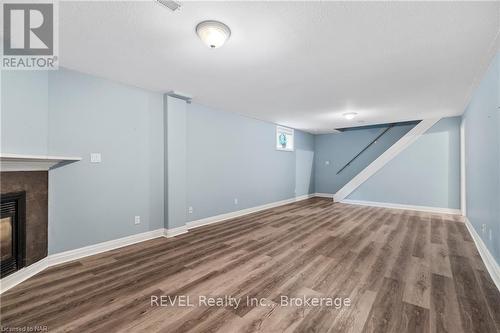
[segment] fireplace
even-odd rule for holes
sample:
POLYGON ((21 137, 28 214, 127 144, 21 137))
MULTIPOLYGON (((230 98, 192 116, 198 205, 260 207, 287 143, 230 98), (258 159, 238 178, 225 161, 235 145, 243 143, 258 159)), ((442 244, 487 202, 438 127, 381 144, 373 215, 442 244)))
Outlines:
POLYGON ((21 192, 1 194, 0 215, 0 270, 1 278, 18 270, 26 265, 26 203, 26 193, 23 191, 21 192))
MULTIPOLYGON (((48 244, 48 171, 82 159, 78 157, 24 155, 0 153, 0 185, 1 205, 0 228, 0 258, 2 283, 0 285, 0 291, 8 289, 18 282, 16 271, 34 264, 47 257, 48 244)), ((25 270, 26 276, 31 270, 25 270)), ((36 272, 35 268, 30 272, 36 272)))
POLYGON ((0 242, 1 250, 1 274, 2 278, 8 274, 23 267, 27 267, 37 262, 47 256, 48 238, 48 171, 1 171, 0 176, 1 214, 1 238, 0 242))

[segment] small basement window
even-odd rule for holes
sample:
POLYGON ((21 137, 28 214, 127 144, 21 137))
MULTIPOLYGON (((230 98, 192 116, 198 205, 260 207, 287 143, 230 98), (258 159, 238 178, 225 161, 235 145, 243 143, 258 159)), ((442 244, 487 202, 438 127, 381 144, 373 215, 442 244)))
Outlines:
POLYGON ((294 131, 293 129, 280 126, 276 126, 276 148, 277 150, 288 151, 293 151, 294 149, 294 131))

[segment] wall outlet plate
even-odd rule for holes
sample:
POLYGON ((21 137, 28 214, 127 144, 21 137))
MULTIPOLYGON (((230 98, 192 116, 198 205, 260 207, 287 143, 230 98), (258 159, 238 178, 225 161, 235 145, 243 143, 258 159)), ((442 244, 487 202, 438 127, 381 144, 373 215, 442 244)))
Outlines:
POLYGON ((188 209, 188 213, 191 214, 193 213, 193 207, 190 206, 188 209))
POLYGON ((140 216, 135 216, 134 223, 135 224, 140 224, 141 223, 140 216))
POLYGON ((234 204, 237 205, 238 203, 238 198, 234 198, 234 204))
POLYGON ((101 153, 91 153, 90 156, 90 162, 93 163, 101 163, 101 153))

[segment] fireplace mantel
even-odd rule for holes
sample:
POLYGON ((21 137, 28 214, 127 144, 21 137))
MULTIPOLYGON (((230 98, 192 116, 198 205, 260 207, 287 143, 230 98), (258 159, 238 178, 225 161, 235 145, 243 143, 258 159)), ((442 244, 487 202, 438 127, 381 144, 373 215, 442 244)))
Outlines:
POLYGON ((56 156, 42 155, 26 155, 16 154, 0 153, 0 171, 4 172, 13 171, 47 171, 47 170, 81 160, 81 157, 56 156))

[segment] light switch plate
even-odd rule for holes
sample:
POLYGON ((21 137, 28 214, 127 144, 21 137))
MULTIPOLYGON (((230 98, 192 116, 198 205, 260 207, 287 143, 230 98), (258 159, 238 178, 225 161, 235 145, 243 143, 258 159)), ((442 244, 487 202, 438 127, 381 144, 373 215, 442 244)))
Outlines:
POLYGON ((101 153, 91 153, 90 156, 90 162, 93 163, 101 163, 101 153))

